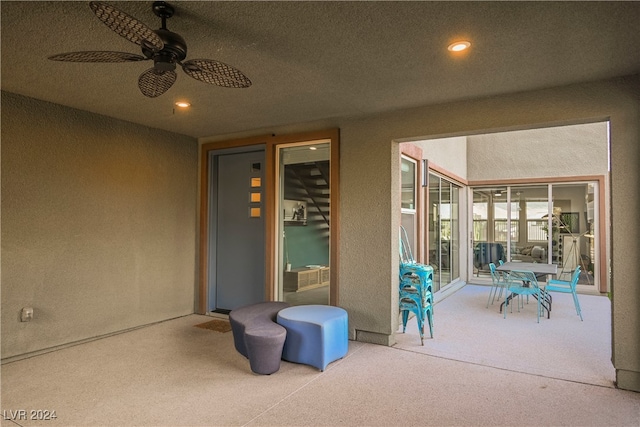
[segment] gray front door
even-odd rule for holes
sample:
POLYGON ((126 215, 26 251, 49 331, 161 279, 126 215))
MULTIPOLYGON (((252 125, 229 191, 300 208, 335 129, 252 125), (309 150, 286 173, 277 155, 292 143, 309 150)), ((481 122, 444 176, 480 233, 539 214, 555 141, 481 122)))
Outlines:
POLYGON ((244 305, 264 301, 265 295, 265 232, 264 209, 264 166, 265 154, 263 150, 259 151, 214 155, 212 175, 212 216, 210 220, 212 232, 210 239, 210 264, 209 307, 210 311, 225 312, 244 305))

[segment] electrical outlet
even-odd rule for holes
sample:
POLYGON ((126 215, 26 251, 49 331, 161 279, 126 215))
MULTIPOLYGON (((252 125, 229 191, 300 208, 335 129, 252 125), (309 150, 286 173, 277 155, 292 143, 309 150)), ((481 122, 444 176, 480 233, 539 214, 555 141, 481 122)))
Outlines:
POLYGON ((33 318, 33 308, 29 307, 26 307, 22 309, 21 314, 21 321, 23 322, 27 322, 32 320, 33 318))

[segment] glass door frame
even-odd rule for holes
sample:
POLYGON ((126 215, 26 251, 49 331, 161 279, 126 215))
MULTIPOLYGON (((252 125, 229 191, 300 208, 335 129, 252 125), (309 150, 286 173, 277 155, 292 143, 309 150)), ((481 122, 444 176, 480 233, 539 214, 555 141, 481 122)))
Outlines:
POLYGON ((418 177, 420 176, 421 162, 407 154, 401 152, 401 223, 404 227, 407 233, 409 248, 415 260, 422 260, 422 249, 423 245, 419 230, 421 205, 422 201, 421 194, 421 188, 418 181, 418 177), (411 179, 411 187, 412 193, 410 206, 406 206, 405 196, 407 183, 403 181, 404 176, 402 166, 405 163, 413 166, 412 176, 405 176, 411 179))
POLYGON ((428 262, 438 266, 437 271, 434 271, 434 283, 437 277, 437 286, 434 284, 434 291, 446 290, 451 285, 461 280, 461 265, 464 261, 460 257, 460 250, 463 245, 463 236, 461 232, 461 207, 466 185, 449 177, 436 169, 427 168, 427 176, 425 190, 428 208, 426 214, 428 225, 424 230, 426 243, 429 249, 428 262), (446 202, 450 205, 450 238, 447 242, 448 281, 442 284, 443 272, 443 253, 442 224, 442 213, 443 185, 448 186, 449 197, 446 202), (438 196, 437 205, 433 205, 434 201, 431 196, 431 183, 436 177, 438 181, 438 196), (433 243, 429 236, 432 230, 436 234, 437 240, 433 243), (434 214, 438 222, 434 224, 434 214), (431 258, 432 252, 435 259, 431 258))
POLYGON ((338 250, 339 238, 339 135, 338 128, 323 132, 317 132, 300 135, 292 135, 281 137, 272 146, 272 151, 268 155, 272 161, 272 180, 270 185, 272 197, 269 201, 271 215, 267 219, 272 234, 270 241, 270 258, 267 263, 267 272, 270 279, 268 285, 272 300, 283 301, 283 291, 279 288, 282 281, 283 269, 280 263, 284 249, 282 233, 283 229, 280 219, 280 200, 282 191, 280 180, 280 154, 282 149, 293 147, 311 146, 315 144, 328 143, 330 152, 329 157, 330 178, 329 187, 330 195, 329 200, 329 273, 330 277, 329 294, 329 305, 336 306, 339 302, 339 255, 338 250))
MULTIPOLYGON (((275 148, 275 181, 274 179, 275 188, 274 192, 275 198, 275 219, 276 223, 275 242, 277 249, 274 269, 275 277, 275 284, 274 295, 276 300, 285 302, 284 273, 290 271, 289 259, 286 245, 289 243, 285 234, 285 222, 286 218, 281 214, 285 209, 285 169, 286 165, 283 162, 283 155, 285 151, 291 149, 309 147, 309 150, 314 150, 319 146, 328 146, 329 150, 329 154, 326 159, 329 163, 329 167, 331 171, 331 160, 330 156, 331 144, 331 139, 323 139, 319 140, 306 141, 278 144, 275 148), (286 261, 288 267, 283 267, 286 261)), ((329 181, 329 197, 331 193, 332 187, 330 176, 328 177, 329 181)), ((329 284, 329 297, 327 304, 329 303, 331 296, 331 290, 329 284)), ((329 228, 332 221, 329 213, 329 228)), ((331 263, 329 263, 329 273, 331 273, 331 263)), ((309 212, 309 205, 306 210, 306 216, 309 212)), ((331 201, 328 209, 331 210, 331 201)), ((328 239, 331 241, 331 234, 328 239)), ((330 253, 330 243, 328 251, 330 253)))
MULTIPOLYGON (((608 236, 606 224, 605 201, 605 176, 577 176, 575 177, 559 177, 533 181, 524 179, 491 181, 472 181, 468 182, 469 194, 468 219, 469 229, 473 231, 473 196, 475 188, 500 187, 506 188, 509 199, 507 205, 510 209, 511 203, 511 193, 519 187, 528 186, 547 186, 548 211, 553 213, 553 185, 580 184, 594 184, 594 195, 595 199, 593 209, 594 222, 593 227, 593 235, 595 239, 594 248, 594 284, 588 287, 602 293, 607 292, 609 285, 607 254, 607 242, 608 236)), ((473 272, 473 248, 470 249, 468 260, 469 281, 478 279, 473 272)), ((548 263, 552 258, 552 236, 548 236, 547 245, 548 263)), ((552 229, 552 215, 549 215, 547 225, 548 229, 552 229)), ((512 255, 508 244, 506 251, 510 260, 512 255)), ((482 283, 491 279, 487 274, 485 281, 480 278, 482 283)), ((579 288, 585 289, 587 285, 578 285, 579 288)))

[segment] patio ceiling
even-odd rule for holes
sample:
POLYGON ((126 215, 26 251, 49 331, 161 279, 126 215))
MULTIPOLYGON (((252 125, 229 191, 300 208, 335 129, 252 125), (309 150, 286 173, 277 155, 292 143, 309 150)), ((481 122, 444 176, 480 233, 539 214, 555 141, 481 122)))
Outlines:
MULTIPOLYGON (((176 13, 167 23, 169 29, 182 35, 188 44, 187 59, 208 58, 231 64, 244 72, 254 83, 249 89, 230 89, 207 85, 188 77, 178 68, 178 80, 168 92, 157 98, 146 98, 137 89, 137 77, 151 66, 150 62, 118 64, 80 64, 48 61, 47 57, 57 53, 87 50, 112 50, 140 54, 138 47, 111 31, 97 19, 85 2, 24 2, 2 1, 2 90, 190 136, 201 137, 302 122, 365 115, 419 106, 610 78, 640 72, 640 2, 175 2, 176 13), (449 43, 463 37, 473 44, 466 55, 454 57, 446 50, 449 43), (174 111, 174 102, 183 98, 193 103, 188 112, 174 111)), ((152 28, 159 28, 159 19, 152 13, 151 2, 109 2, 152 28)))

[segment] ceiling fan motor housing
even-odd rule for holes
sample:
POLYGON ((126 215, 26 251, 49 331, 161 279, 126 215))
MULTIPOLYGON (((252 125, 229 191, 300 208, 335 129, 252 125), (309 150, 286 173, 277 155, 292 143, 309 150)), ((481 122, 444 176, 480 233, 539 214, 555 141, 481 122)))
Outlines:
POLYGON ((155 31, 164 43, 163 49, 159 51, 152 50, 142 44, 142 51, 145 56, 154 60, 154 68, 160 72, 176 70, 176 63, 185 59, 187 54, 187 46, 185 40, 178 34, 165 29, 159 29, 155 31))

